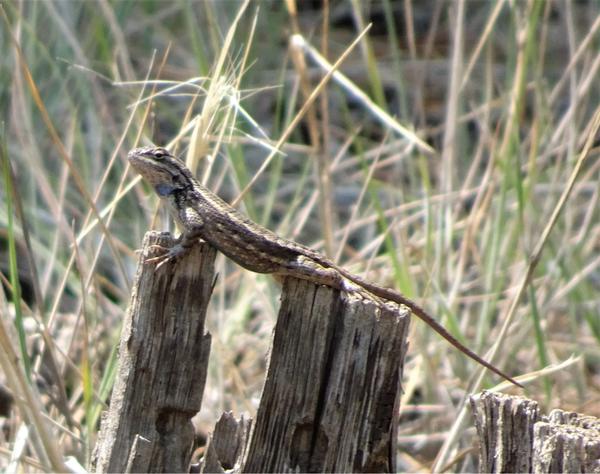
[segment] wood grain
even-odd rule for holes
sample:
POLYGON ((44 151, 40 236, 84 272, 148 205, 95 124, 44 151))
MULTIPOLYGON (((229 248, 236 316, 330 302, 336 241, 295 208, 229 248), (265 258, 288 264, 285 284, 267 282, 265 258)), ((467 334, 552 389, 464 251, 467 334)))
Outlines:
MULTIPOLYGON (((193 439, 192 417, 199 411, 205 382, 211 339, 204 329, 204 319, 212 288, 216 250, 205 244, 197 244, 187 257, 176 262, 163 265, 157 270, 155 265, 139 263, 129 308, 123 324, 117 374, 108 412, 103 418, 95 458, 96 472, 188 472, 193 439)), ((175 242, 169 235, 149 232, 144 240, 141 262, 146 258, 160 252, 153 249, 152 244, 170 248, 175 242)))

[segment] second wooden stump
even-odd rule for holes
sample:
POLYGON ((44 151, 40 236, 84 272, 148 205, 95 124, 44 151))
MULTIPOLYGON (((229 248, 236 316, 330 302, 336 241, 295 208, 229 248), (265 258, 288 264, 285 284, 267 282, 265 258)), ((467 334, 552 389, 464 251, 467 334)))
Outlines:
POLYGON ((276 326, 265 385, 242 467, 244 472, 282 472, 286 471, 315 472, 354 472, 395 471, 395 435, 401 384, 402 365, 407 346, 406 339, 410 312, 393 304, 379 304, 305 281, 288 278, 284 283, 281 306, 276 326))

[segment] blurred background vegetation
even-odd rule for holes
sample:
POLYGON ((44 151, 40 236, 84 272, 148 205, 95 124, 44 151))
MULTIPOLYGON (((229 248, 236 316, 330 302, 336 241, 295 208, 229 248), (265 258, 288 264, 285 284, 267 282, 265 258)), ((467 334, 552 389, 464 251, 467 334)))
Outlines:
MULTIPOLYGON (((153 143, 172 147, 208 186, 231 203, 244 191, 239 207, 253 219, 283 235, 320 250, 348 268, 416 299, 467 345, 482 354, 498 342, 495 363, 513 375, 529 374, 526 395, 544 405, 600 416, 600 238, 598 134, 584 160, 580 151, 593 134, 592 117, 599 107, 600 7, 598 1, 284 1, 25 1, 8 0, 1 4, 0 135, 3 174, 0 189, 0 302, 2 355, 0 380, 0 467, 18 458, 27 471, 53 467, 53 456, 74 456, 84 465, 88 462, 113 381, 120 324, 127 306, 142 236, 149 229, 173 229, 152 192, 127 169, 126 154, 131 147, 153 143), (316 52, 333 64, 370 23, 371 29, 341 63, 341 75, 330 79, 298 123, 293 121, 328 70, 316 52), (562 366, 543 373, 537 371, 554 363, 562 366)), ((242 270, 220 256, 217 265, 219 276, 206 324, 214 339, 210 371, 201 411, 196 418, 199 450, 222 410, 254 414, 260 394, 272 327, 277 313, 279 289, 269 278, 242 270)), ((467 472, 477 469, 472 423, 452 430, 465 393, 482 387, 470 383, 479 368, 418 322, 410 335, 398 434, 400 470, 421 471, 435 467, 467 472)), ((483 387, 499 382, 487 375, 483 387)))

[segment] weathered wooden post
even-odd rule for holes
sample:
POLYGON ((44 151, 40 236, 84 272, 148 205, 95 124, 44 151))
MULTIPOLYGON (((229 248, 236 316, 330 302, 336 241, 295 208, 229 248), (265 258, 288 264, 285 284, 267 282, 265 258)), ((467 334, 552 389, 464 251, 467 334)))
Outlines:
POLYGON ((557 472, 600 473, 600 420, 591 416, 554 410, 547 417, 540 414, 537 402, 525 398, 485 391, 470 398, 480 443, 480 461, 479 472, 523 472, 546 473, 557 472))
MULTIPOLYGON (((238 423, 229 415, 220 420, 199 469, 208 473, 232 468, 237 472, 325 471, 390 472, 395 471, 395 437, 409 312, 395 304, 384 303, 289 277, 284 284, 278 320, 275 329, 269 364, 260 404, 254 421, 238 423)), ((134 288, 122 335, 118 371, 109 411, 103 419, 95 461, 97 472, 188 472, 193 435, 190 419, 200 409, 210 345, 210 336, 204 333, 204 318, 213 280, 214 249, 203 243, 181 260, 161 266, 139 264, 134 288)), ((144 241, 142 261, 152 254, 152 245, 169 247, 174 241, 165 234, 149 233, 144 241)))
MULTIPOLYGON (((409 322, 408 311, 394 304, 380 304, 306 281, 288 278, 283 286, 281 307, 276 325, 264 389, 248 442, 244 449, 240 449, 235 471, 248 472, 393 472, 395 468, 395 438, 403 360, 406 350, 406 336, 409 322)), ((205 472, 214 471, 217 466, 213 455, 210 464, 205 466, 205 472)), ((229 429, 227 433, 245 434, 243 429, 229 429)))
POLYGON ((170 247, 175 241, 168 235, 149 231, 144 241, 133 290, 122 333, 117 375, 108 413, 103 417, 95 458, 95 469, 99 472, 188 472, 194 434, 191 419, 199 410, 205 382, 211 339, 204 329, 205 314, 212 290, 216 250, 205 244, 195 246, 186 258, 157 267, 153 264, 143 264, 145 258, 157 254, 152 245, 170 247))

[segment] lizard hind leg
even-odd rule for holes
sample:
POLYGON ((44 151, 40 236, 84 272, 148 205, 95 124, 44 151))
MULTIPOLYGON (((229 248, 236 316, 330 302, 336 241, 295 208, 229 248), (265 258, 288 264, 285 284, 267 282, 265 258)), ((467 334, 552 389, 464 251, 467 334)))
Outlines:
POLYGON ((285 275, 308 280, 315 283, 331 287, 341 291, 357 295, 363 298, 377 301, 377 297, 359 285, 349 280, 342 275, 334 268, 322 266, 309 257, 302 255, 298 255, 296 259, 286 264, 284 272, 277 272, 285 275))

